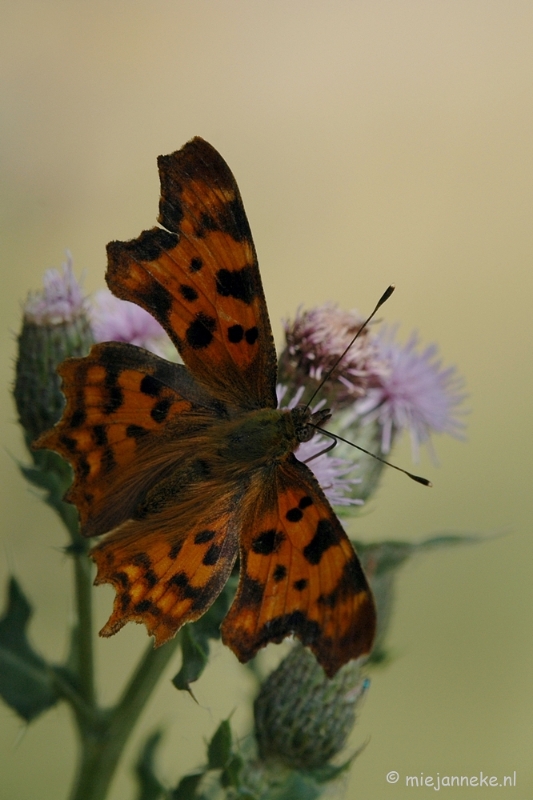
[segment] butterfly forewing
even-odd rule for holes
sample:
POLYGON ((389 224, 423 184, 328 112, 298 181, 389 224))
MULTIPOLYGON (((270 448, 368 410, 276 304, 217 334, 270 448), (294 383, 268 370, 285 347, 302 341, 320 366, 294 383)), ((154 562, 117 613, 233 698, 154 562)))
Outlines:
POLYGON ((312 649, 327 674, 331 676, 347 661, 369 652, 375 633, 375 610, 372 596, 358 559, 342 527, 310 470, 295 458, 291 457, 285 464, 256 476, 243 503, 243 519, 241 535, 241 580, 236 598, 223 624, 223 639, 234 651, 241 661, 246 661, 269 641, 279 641, 293 633, 312 649))
POLYGON ((108 245, 108 285, 117 296, 137 303, 154 315, 167 331, 179 350, 184 362, 198 379, 217 397, 241 408, 275 407, 276 355, 253 242, 238 187, 228 166, 213 147, 197 137, 175 153, 158 158, 161 182, 160 221, 165 227, 146 231, 136 240, 128 242, 113 242, 108 245))

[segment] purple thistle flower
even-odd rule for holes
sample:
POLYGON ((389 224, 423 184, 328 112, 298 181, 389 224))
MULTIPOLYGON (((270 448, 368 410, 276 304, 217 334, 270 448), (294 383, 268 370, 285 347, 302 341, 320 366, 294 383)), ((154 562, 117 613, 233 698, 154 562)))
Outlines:
POLYGON ((104 289, 95 293, 93 297, 90 312, 92 328, 96 342, 114 341, 130 343, 147 349, 157 355, 166 356, 172 345, 165 331, 152 315, 136 304, 119 299, 108 290, 104 289))
POLYGON ((86 311, 86 299, 82 292, 80 284, 75 277, 73 272, 71 255, 68 251, 66 260, 63 264, 61 272, 54 268, 47 270, 43 277, 43 290, 30 292, 24 305, 24 316, 30 322, 40 326, 49 325, 57 325, 70 322, 86 311))
POLYGON ((406 344, 402 346, 394 340, 399 326, 383 327, 375 340, 382 360, 387 366, 386 372, 382 373, 377 384, 368 390, 367 396, 355 404, 351 422, 358 418, 366 424, 376 420, 381 428, 381 448, 383 453, 389 453, 395 435, 408 429, 411 439, 413 459, 418 461, 420 446, 424 444, 430 446, 429 437, 432 432, 445 433, 461 439, 464 424, 458 417, 465 412, 459 408, 466 395, 463 391, 464 381, 453 366, 443 370, 436 345, 432 344, 422 351, 418 351, 419 339, 417 332, 413 332, 406 344))
MULTIPOLYGON (((301 443, 295 452, 301 462, 308 462, 307 466, 311 469, 331 504, 335 506, 344 506, 361 505, 364 501, 351 497, 352 486, 361 482, 358 478, 350 477, 356 467, 353 462, 324 453, 316 455, 326 448, 330 442, 323 435, 317 434, 310 441, 301 443)), ((282 403, 288 391, 288 387, 279 383, 277 387, 278 403, 279 407, 292 409, 298 404, 305 390, 303 386, 299 387, 289 401, 282 403)), ((323 400, 312 408, 313 413, 325 404, 323 400)))
MULTIPOLYGON (((340 310, 336 304, 330 302, 306 311, 299 310, 294 321, 284 323, 287 344, 280 358, 280 371, 283 378, 295 383, 314 381, 317 385, 335 365, 365 320, 357 312, 340 310)), ((383 371, 384 367, 380 362, 374 339, 366 328, 343 357, 338 369, 335 369, 326 389, 330 396, 328 402, 332 403, 332 388, 336 405, 352 404, 357 398, 365 396, 367 389, 383 371)))

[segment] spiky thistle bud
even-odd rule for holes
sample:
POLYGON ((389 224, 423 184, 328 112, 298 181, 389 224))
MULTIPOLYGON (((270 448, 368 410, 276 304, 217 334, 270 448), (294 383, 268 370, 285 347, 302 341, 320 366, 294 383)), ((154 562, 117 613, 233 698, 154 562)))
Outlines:
POLYGON ((260 758, 264 761, 277 761, 293 769, 310 770, 326 766, 330 760, 342 750, 355 721, 356 708, 367 686, 367 681, 362 678, 359 663, 352 661, 342 667, 332 679, 328 679, 312 654, 300 644, 296 644, 274 672, 265 680, 254 704, 255 732, 260 758))
POLYGON ((70 256, 60 272, 52 268, 45 273, 43 290, 30 293, 24 305, 22 330, 18 338, 18 349, 14 395, 20 422, 25 432, 28 443, 53 426, 60 418, 64 404, 56 368, 67 357, 85 355, 94 341, 86 310, 86 304, 80 287, 73 274, 70 256))

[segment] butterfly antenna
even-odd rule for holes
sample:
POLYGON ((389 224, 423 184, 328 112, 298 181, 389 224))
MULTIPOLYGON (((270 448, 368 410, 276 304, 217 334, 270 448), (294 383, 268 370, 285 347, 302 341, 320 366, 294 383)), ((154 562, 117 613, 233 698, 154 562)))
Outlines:
POLYGON ((395 285, 391 284, 380 298, 373 311, 360 327, 355 335, 339 357, 323 378, 307 403, 305 407, 308 408, 318 393, 336 369, 341 361, 363 331, 368 325, 379 309, 389 298, 395 290, 395 285))
POLYGON ((324 435, 337 441, 341 441, 357 449, 394 469, 403 473, 416 482, 428 487, 432 487, 434 485, 429 480, 411 473, 404 469, 399 467, 358 445, 336 434, 334 434, 318 426, 312 425, 315 429, 324 435))

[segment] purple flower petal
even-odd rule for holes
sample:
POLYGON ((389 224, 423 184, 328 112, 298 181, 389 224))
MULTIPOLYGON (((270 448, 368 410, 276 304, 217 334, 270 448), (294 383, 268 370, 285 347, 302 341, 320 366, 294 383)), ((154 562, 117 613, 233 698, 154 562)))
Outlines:
POLYGON ((389 452, 395 434, 407 429, 410 433, 414 461, 418 459, 420 445, 429 443, 431 432, 447 433, 457 438, 462 438, 464 422, 458 418, 466 412, 459 408, 465 398, 464 381, 454 367, 443 369, 436 344, 430 345, 420 352, 418 335, 415 331, 404 346, 394 341, 399 326, 383 327, 376 339, 381 358, 388 368, 380 377, 377 386, 369 389, 367 396, 356 403, 353 416, 362 417, 367 423, 377 419, 382 428, 382 452, 389 452))
POLYGON ((67 257, 62 266, 62 271, 53 268, 46 271, 43 280, 43 290, 30 292, 24 306, 24 312, 26 319, 38 325, 53 325, 70 322, 86 310, 86 299, 82 292, 80 284, 75 277, 73 272, 71 255, 67 251, 67 257))
POLYGON ((122 300, 116 297, 109 291, 105 289, 96 292, 92 299, 90 313, 95 342, 113 341, 126 342, 145 348, 158 355, 164 356, 171 346, 170 340, 161 325, 146 311, 137 304, 122 300))

